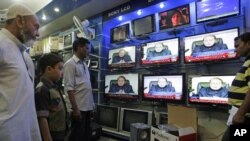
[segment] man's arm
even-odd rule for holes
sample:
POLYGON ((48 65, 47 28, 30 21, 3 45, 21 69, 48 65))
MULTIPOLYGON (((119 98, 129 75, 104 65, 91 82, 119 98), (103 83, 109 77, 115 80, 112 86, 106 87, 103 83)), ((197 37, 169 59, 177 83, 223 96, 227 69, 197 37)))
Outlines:
POLYGON ((76 120, 80 120, 81 118, 80 110, 79 109, 76 102, 75 95, 74 96, 75 91, 73 90, 69 90, 71 91, 67 91, 69 98, 72 108, 73 112, 73 116, 76 120))
POLYGON ((242 104, 236 113, 233 118, 233 124, 243 124, 245 121, 245 115, 248 111, 249 113, 250 107, 250 90, 249 90, 246 95, 244 100, 242 104))

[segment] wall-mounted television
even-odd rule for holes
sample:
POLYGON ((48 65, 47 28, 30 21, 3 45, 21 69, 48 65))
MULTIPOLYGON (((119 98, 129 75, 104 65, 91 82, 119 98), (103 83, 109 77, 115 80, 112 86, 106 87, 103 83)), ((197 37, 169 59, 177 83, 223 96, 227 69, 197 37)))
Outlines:
POLYGON ((122 25, 117 27, 112 28, 110 34, 111 32, 111 43, 117 43, 122 42, 128 40, 129 40, 129 24, 124 24, 126 25, 122 25))
POLYGON ((152 111, 141 110, 135 109, 121 108, 120 120, 119 131, 126 134, 129 134, 130 130, 130 124, 133 123, 143 123, 148 125, 151 126, 152 122, 152 111))
POLYGON ((235 76, 231 76, 213 75, 210 76, 190 76, 189 81, 189 98, 189 103, 204 103, 213 105, 217 104, 221 105, 225 104, 224 105, 228 103, 228 91, 235 76))
POLYGON ((223 60, 234 59, 238 57, 238 56, 234 51, 234 38, 238 36, 238 28, 234 28, 234 29, 221 30, 221 31, 214 32, 197 35, 192 36, 184 37, 185 51, 185 61, 186 63, 195 62, 199 62, 214 61, 223 60))
POLYGON ((69 33, 65 33, 63 36, 63 47, 66 48, 72 47, 73 43, 75 39, 75 33, 73 32, 67 32, 69 33))
POLYGON ((172 39, 162 40, 160 41, 150 42, 142 45, 141 48, 142 55, 141 56, 141 63, 142 65, 153 64, 162 64, 171 63, 175 63, 179 61, 179 38, 176 38, 172 39))
POLYGON ((114 49, 110 49, 109 51, 109 55, 108 66, 110 68, 116 68, 129 67, 133 67, 135 66, 136 56, 136 46, 127 46, 123 47, 114 49))
POLYGON ((183 6, 182 6, 159 13, 159 26, 160 30, 171 28, 173 28, 179 26, 190 24, 190 18, 189 5, 185 5, 183 6))
POLYGON ((197 2, 196 3, 196 21, 198 22, 202 22, 210 20, 218 19, 224 17, 235 15, 239 15, 240 13, 240 0, 230 0, 230 2, 227 0, 202 0, 197 2))
POLYGON ((137 99, 138 97, 138 90, 139 86, 138 79, 138 73, 127 73, 129 74, 125 74, 107 75, 105 77, 105 92, 106 96, 111 97, 109 98, 126 99, 137 99))
POLYGON ((118 131, 119 127, 119 121, 120 117, 119 119, 120 113, 120 107, 109 106, 105 105, 97 105, 96 122, 104 128, 108 130, 111 130, 118 131))
POLYGON ((184 94, 185 94, 184 89, 184 82, 185 82, 184 78, 184 74, 163 75, 143 74, 142 77, 143 83, 142 81, 143 89, 143 98, 145 99, 156 100, 160 100, 172 102, 183 102, 185 97, 184 94))
POLYGON ((133 33, 133 34, 135 37, 138 36, 142 36, 150 33, 155 32, 155 20, 154 15, 150 15, 139 19, 136 19, 132 21, 133 33))

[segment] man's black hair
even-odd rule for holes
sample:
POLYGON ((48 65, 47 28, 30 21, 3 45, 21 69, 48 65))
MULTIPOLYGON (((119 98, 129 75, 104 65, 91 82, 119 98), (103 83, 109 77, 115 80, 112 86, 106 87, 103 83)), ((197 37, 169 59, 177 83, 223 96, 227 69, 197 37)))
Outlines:
POLYGON ((85 38, 81 38, 83 37, 79 38, 75 38, 77 39, 73 42, 73 50, 75 53, 78 49, 78 47, 83 46, 87 45, 85 44, 90 44, 90 42, 85 38))
POLYGON ((38 68, 41 72, 43 74, 48 66, 55 67, 56 64, 64 61, 63 60, 59 55, 58 55, 54 53, 47 53, 49 54, 44 54, 44 55, 40 57, 38 64, 38 68))
POLYGON ((246 42, 250 41, 250 32, 246 32, 240 35, 233 40, 236 40, 241 39, 242 41, 246 43, 246 42))

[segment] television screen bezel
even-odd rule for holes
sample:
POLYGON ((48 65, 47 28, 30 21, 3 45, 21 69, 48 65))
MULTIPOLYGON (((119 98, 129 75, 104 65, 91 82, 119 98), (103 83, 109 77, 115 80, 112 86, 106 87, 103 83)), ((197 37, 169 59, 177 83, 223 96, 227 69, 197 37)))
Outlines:
POLYGON ((105 105, 98 104, 97 107, 96 111, 97 113, 96 120, 98 124, 100 124, 102 127, 108 130, 118 131, 119 130, 120 118, 120 109, 122 108, 113 106, 105 105), (117 117, 116 128, 108 127, 110 126, 103 125, 100 123, 99 123, 100 119, 99 120, 100 116, 99 118, 98 108, 100 108, 101 107, 113 109, 116 109, 117 111, 117 117))
POLYGON ((141 80, 142 84, 141 82, 141 88, 142 100, 148 101, 152 101, 165 102, 176 104, 185 104, 186 100, 186 93, 187 89, 185 83, 186 85, 186 74, 184 73, 174 73, 172 74, 142 74, 141 80), (155 77, 160 76, 178 76, 178 75, 182 76, 183 81, 182 84, 182 98, 179 100, 168 99, 162 98, 148 98, 144 96, 144 83, 145 79, 144 78, 148 76, 157 76, 155 77))
POLYGON ((241 13, 241 0, 237 0, 240 2, 238 2, 239 10, 237 14, 233 14, 222 16, 207 19, 198 21, 198 11, 197 13, 198 9, 197 11, 198 8, 197 3, 202 1, 195 2, 195 7, 196 19, 196 23, 202 23, 216 20, 223 19, 230 17, 237 16, 235 15, 240 15, 241 13))
MULTIPOLYGON (((139 99, 140 89, 140 85, 139 81, 140 75, 139 73, 122 73, 118 74, 105 74, 104 85, 105 85, 104 96, 110 99, 116 99, 125 101, 130 100, 137 100, 139 99), (109 75, 115 75, 119 76, 124 75, 122 76, 126 75, 125 76, 129 74, 137 74, 137 76, 138 80, 137 78, 138 88, 137 92, 136 94, 138 95, 132 95, 132 96, 128 94, 124 95, 126 94, 113 94, 107 93, 105 92, 106 88, 105 81, 106 83, 106 76, 109 75)), ((107 87, 107 88, 111 88, 109 87, 111 86, 107 87)))
POLYGON ((135 109, 125 108, 121 108, 120 113, 120 118, 119 131, 126 134, 126 135, 130 135, 128 134, 131 133, 125 130, 123 130, 124 120, 125 113, 124 111, 126 110, 134 112, 143 112, 147 113, 147 125, 151 126, 153 121, 152 122, 153 118, 153 113, 152 111, 144 110, 135 109))
POLYGON ((173 64, 179 64, 180 62, 181 57, 180 59, 180 52, 181 54, 180 49, 180 37, 173 37, 175 38, 164 39, 153 41, 147 42, 140 45, 141 54, 140 57, 140 65, 142 66, 157 65, 173 64), (169 62, 159 63, 155 63, 143 64, 142 56, 144 52, 143 50, 146 45, 146 44, 151 43, 163 41, 167 40, 171 40, 173 39, 177 39, 178 41, 178 55, 177 59, 179 59, 175 62, 169 62))
MULTIPOLYGON (((129 46, 124 46, 117 48, 113 48, 108 50, 108 64, 107 62, 108 68, 130 68, 131 68, 136 66, 137 56, 137 48, 136 50, 137 46, 135 45, 127 45, 129 46), (134 62, 129 63, 125 63, 109 64, 109 58, 112 57, 113 56, 109 56, 110 51, 113 50, 119 50, 125 48, 128 47, 134 47, 135 52, 134 57, 135 55, 134 62)), ((111 62, 112 62, 112 58, 111 58, 111 62)))
MULTIPOLYGON (((195 77, 209 77, 216 76, 214 77, 219 76, 235 76, 235 74, 211 74, 207 75, 189 75, 187 79, 188 79, 188 84, 187 84, 189 88, 187 91, 187 101, 189 105, 203 106, 216 107, 223 107, 227 108, 229 106, 228 102, 227 104, 221 103, 216 103, 202 102, 198 102, 190 101, 190 97, 191 99, 190 94, 191 90, 190 90, 192 87, 192 78, 195 77)), ((230 85, 229 89, 231 87, 231 83, 230 85)))
POLYGON ((188 4, 184 4, 186 5, 178 6, 178 7, 163 11, 158 13, 159 20, 158 21, 159 30, 161 31, 169 29, 178 27, 188 25, 190 25, 191 21, 190 23, 191 18, 190 20, 191 16, 190 15, 190 5, 188 4), (173 27, 161 28, 160 25, 160 14, 166 12, 167 12, 178 9, 179 8, 184 7, 187 6, 188 6, 189 14, 188 13, 189 18, 189 22, 185 24, 180 25, 173 27))
POLYGON ((150 14, 152 15, 148 15, 137 19, 132 20, 131 22, 133 31, 133 35, 134 37, 138 37, 142 36, 147 35, 156 31, 155 20, 155 15, 154 14, 150 14), (140 20, 147 18, 147 17, 151 17, 151 19, 152 29, 151 27, 152 31, 150 32, 148 32, 143 34, 135 35, 135 23, 133 22, 140 20))
POLYGON ((126 24, 120 25, 116 27, 111 28, 110 33, 110 38, 111 36, 110 41, 112 43, 119 43, 123 42, 127 40, 129 40, 130 34, 130 29, 129 31, 130 27, 129 29, 130 24, 128 23, 126 24), (118 28, 122 28, 120 27, 125 27, 125 33, 126 31, 125 35, 126 33, 125 37, 126 35, 125 39, 121 40, 115 41, 113 37, 114 37, 114 30, 118 28))
POLYGON ((239 31, 240 31, 239 27, 232 27, 234 28, 230 28, 218 30, 211 32, 201 33, 193 35, 186 36, 183 38, 184 46, 184 54, 183 52, 184 58, 184 62, 185 64, 196 63, 204 63, 215 62, 222 61, 237 60, 238 58, 238 56, 235 58, 220 59, 218 60, 210 60, 194 61, 190 62, 186 61, 185 56, 186 58, 185 53, 186 48, 184 38, 195 36, 198 36, 206 34, 210 34, 212 33, 225 31, 230 30, 237 29, 237 33, 239 37, 239 31))

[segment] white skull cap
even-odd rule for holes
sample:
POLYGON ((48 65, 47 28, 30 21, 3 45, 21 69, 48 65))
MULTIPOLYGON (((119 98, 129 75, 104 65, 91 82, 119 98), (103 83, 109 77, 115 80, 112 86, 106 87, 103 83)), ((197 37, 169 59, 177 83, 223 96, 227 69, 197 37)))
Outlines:
POLYGON ((23 16, 28 16, 35 15, 35 14, 32 10, 25 6, 21 4, 14 4, 10 6, 7 11, 6 18, 7 20, 16 18, 18 15, 23 16))

